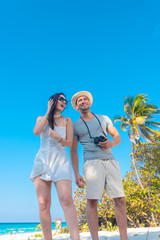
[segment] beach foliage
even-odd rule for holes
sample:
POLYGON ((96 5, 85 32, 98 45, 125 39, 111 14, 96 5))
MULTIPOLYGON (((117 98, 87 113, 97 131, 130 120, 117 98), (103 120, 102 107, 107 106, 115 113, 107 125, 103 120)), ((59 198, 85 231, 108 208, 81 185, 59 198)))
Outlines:
MULTIPOLYGON (((36 233, 34 236, 37 238, 42 238, 43 237, 43 233, 36 233)), ((41 224, 38 224, 36 227, 35 232, 41 230, 42 230, 41 224)))
POLYGON ((42 238, 43 236, 44 235, 40 233, 38 234, 33 235, 37 238, 42 238))
POLYGON ((61 228, 60 232, 61 234, 65 233, 69 233, 68 227, 64 226, 65 227, 61 228))
POLYGON ((140 225, 140 222, 146 226, 156 226, 160 224, 160 160, 159 162, 160 156, 160 137, 156 135, 153 135, 154 141, 149 143, 138 142, 135 147, 135 151, 134 153, 135 159, 135 163, 140 175, 141 180, 143 185, 142 189, 140 185, 136 180, 136 176, 133 165, 132 163, 131 167, 131 171, 127 173, 125 179, 123 180, 126 197, 126 203, 129 213, 132 209, 136 208, 139 212, 135 211, 130 212, 132 213, 130 220, 134 218, 133 225, 136 226, 136 218, 140 225), (135 213, 136 212, 136 216, 135 213))
POLYGON ((13 234, 13 230, 12 230, 7 234, 11 234, 9 235, 13 234))
POLYGON ((41 224, 38 224, 36 227, 35 231, 41 230, 42 229, 41 224))
POLYGON ((139 183, 138 183, 134 180, 135 176, 135 175, 134 171, 132 171, 127 173, 126 177, 123 181, 124 188, 126 200, 126 204, 128 221, 128 226, 131 227, 152 227, 159 226, 160 222, 159 215, 160 217, 160 207, 159 209, 160 204, 160 200, 156 189, 152 189, 152 192, 149 188, 149 186, 146 186, 146 187, 142 189, 139 183), (154 220, 153 222, 152 213, 154 214, 154 220))

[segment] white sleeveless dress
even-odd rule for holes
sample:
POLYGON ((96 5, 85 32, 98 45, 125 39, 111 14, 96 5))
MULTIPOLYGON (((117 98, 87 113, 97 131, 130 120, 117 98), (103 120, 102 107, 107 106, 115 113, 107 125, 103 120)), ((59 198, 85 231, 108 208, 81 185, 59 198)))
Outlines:
MULTIPOLYGON (((43 130, 40 136, 41 136, 41 141, 40 148, 37 154, 36 155, 34 162, 34 166, 30 176, 30 180, 34 181, 34 178, 41 175, 41 179, 45 180, 46 181, 51 181, 56 182, 60 180, 64 180, 65 179, 73 181, 74 179, 73 175, 67 154, 64 146, 63 146, 55 140, 53 138, 49 137, 49 126, 45 126, 43 130)), ((58 135, 62 137, 62 138, 66 138, 66 126, 55 126, 54 129, 58 135)))

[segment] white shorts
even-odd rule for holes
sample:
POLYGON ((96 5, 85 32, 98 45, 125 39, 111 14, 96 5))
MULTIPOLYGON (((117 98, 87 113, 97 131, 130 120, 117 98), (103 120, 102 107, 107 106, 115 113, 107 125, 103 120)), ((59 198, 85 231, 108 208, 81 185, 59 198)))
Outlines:
POLYGON ((108 194, 111 198, 115 198, 124 197, 124 193, 121 174, 120 171, 119 162, 115 160, 105 160, 97 159, 95 160, 88 160, 84 163, 83 170, 86 184, 87 192, 87 199, 101 199, 105 188, 108 194))

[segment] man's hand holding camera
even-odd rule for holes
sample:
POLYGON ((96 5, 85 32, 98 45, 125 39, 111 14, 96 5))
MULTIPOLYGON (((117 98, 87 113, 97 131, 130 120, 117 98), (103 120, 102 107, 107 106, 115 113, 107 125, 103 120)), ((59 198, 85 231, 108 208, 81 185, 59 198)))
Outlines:
POLYGON ((107 141, 99 142, 97 145, 104 149, 109 149, 115 146, 113 141, 110 141, 109 138, 108 138, 105 136, 104 136, 106 140, 107 141))

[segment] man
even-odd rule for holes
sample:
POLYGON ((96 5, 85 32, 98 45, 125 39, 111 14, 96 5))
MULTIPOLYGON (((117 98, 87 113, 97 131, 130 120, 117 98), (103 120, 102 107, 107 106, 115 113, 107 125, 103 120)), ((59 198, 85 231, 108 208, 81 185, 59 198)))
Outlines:
POLYGON ((86 207, 87 219, 91 235, 93 240, 98 240, 98 222, 97 207, 98 199, 101 199, 105 188, 110 197, 114 199, 115 207, 116 218, 119 229, 120 235, 120 240, 128 240, 127 233, 127 221, 126 212, 125 199, 119 165, 119 164, 115 159, 111 151, 111 148, 117 146, 121 141, 119 133, 113 125, 111 121, 107 116, 103 115, 96 115, 91 112, 90 108, 92 104, 93 100, 91 93, 86 91, 82 91, 75 94, 72 98, 71 102, 74 109, 79 111, 81 116, 74 124, 74 136, 73 145, 71 149, 71 160, 78 187, 83 188, 84 186, 84 181, 82 177, 79 173, 78 166, 78 142, 79 140, 84 149, 84 164, 83 168, 87 191, 87 205, 86 207), (111 142, 107 137, 107 133, 111 136, 113 140, 111 142))

